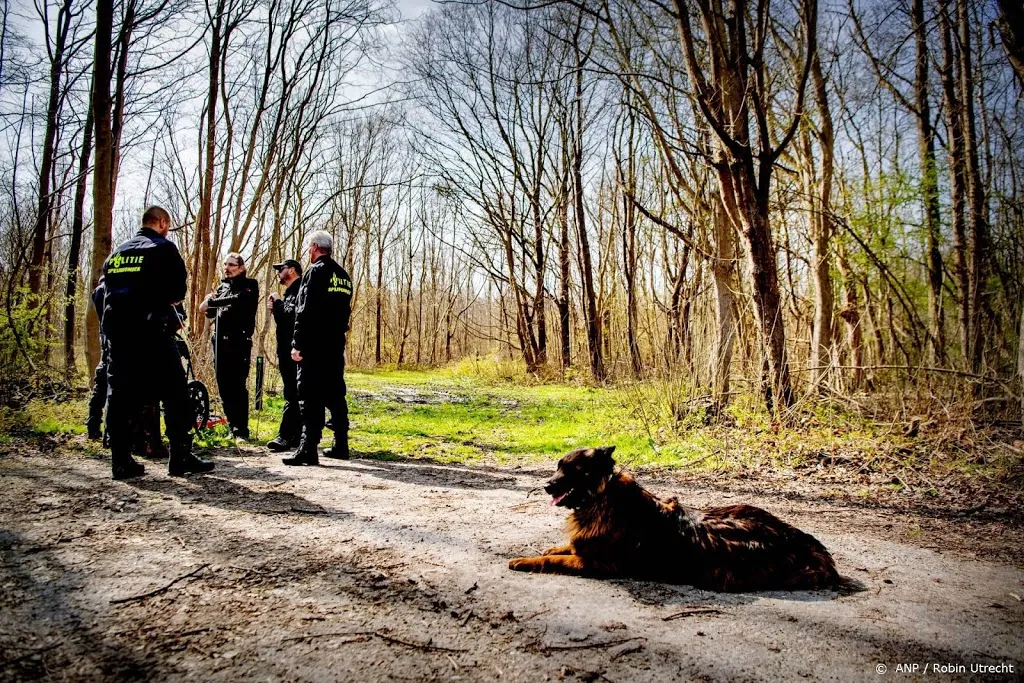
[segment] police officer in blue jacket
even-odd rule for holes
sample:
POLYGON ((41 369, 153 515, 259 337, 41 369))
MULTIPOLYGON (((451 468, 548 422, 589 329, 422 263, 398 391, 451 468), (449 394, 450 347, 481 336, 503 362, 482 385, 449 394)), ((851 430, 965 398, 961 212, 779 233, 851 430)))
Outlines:
POLYGON ((330 233, 321 230, 313 233, 308 240, 308 251, 311 263, 302 278, 297 298, 291 348, 292 359, 298 364, 298 394, 303 424, 303 432, 298 449, 291 457, 282 459, 285 465, 318 465, 318 448, 325 421, 325 409, 330 410, 335 437, 334 445, 324 453, 325 457, 348 459, 348 414, 344 376, 345 344, 351 310, 352 283, 348 273, 332 258, 333 240, 330 233))
POLYGON ((185 298, 187 276, 184 262, 176 246, 166 238, 171 226, 170 214, 164 209, 153 205, 144 212, 141 228, 136 235, 116 248, 103 266, 105 295, 102 328, 107 344, 107 430, 109 435, 114 479, 126 479, 142 475, 145 467, 132 458, 132 427, 139 418, 140 407, 145 403, 160 401, 163 405, 167 436, 170 442, 169 472, 173 476, 212 470, 214 464, 191 454, 191 423, 186 376, 174 337, 180 324, 174 306, 185 298))

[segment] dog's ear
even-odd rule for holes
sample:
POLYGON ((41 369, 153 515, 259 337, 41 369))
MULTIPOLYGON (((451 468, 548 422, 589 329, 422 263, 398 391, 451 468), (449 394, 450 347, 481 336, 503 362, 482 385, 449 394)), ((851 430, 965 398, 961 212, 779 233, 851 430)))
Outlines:
POLYGON ((606 469, 610 473, 614 467, 615 462, 611 455, 615 449, 615 445, 595 448, 593 454, 596 460, 602 465, 602 469, 606 469))

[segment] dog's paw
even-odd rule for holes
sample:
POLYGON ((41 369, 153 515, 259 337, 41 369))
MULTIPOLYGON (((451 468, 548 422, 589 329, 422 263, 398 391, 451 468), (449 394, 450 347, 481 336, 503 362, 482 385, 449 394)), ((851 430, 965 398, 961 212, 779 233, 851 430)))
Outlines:
POLYGON ((521 571, 531 571, 531 563, 529 558, 517 558, 509 561, 508 565, 510 570, 521 571))
POLYGON ((568 555, 573 553, 572 548, 573 547, 565 545, 567 546, 557 546, 549 548, 543 552, 543 555, 549 556, 552 555, 568 555))

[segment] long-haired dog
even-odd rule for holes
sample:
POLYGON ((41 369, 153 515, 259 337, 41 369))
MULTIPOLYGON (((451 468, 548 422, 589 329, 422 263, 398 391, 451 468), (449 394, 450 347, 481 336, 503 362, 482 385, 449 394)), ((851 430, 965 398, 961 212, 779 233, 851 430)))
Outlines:
POLYGON ((520 558, 509 561, 512 570, 598 577, 623 577, 691 585, 703 589, 732 592, 817 589, 847 586, 847 580, 838 575, 831 555, 818 540, 755 506, 735 505, 701 510, 681 505, 675 497, 663 501, 643 488, 630 475, 615 467, 611 447, 573 450, 559 461, 557 471, 544 488, 552 497, 552 504, 572 509, 568 520, 570 544, 547 550, 542 556, 520 558))

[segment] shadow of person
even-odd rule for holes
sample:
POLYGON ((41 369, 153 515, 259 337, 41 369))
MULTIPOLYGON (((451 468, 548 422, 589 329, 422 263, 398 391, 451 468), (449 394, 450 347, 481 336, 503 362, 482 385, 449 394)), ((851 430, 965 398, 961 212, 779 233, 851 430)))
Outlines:
POLYGON ((127 481, 132 487, 164 495, 173 495, 184 503, 197 503, 232 511, 244 511, 263 515, 297 514, 322 515, 330 517, 347 516, 353 513, 321 506, 293 493, 284 491, 258 491, 213 474, 185 478, 158 478, 144 477, 127 481))
POLYGON ((519 483, 517 477, 507 471, 489 467, 439 463, 433 460, 409 457, 385 450, 367 452, 351 452, 355 462, 320 459, 321 464, 332 468, 352 471, 387 480, 420 485, 490 490, 499 489, 528 492, 531 487, 519 483))
POLYGON ((39 680, 53 677, 56 671, 84 680, 153 681, 158 663, 136 648, 132 639, 110 634, 108 627, 96 622, 94 611, 82 595, 89 584, 91 571, 83 572, 59 560, 52 547, 37 546, 29 539, 13 531, 0 530, 0 549, 7 558, 0 565, 0 576, 5 594, 18 599, 5 601, 4 633, 0 633, 0 680, 39 680), (30 554, 47 564, 47 571, 39 573, 27 559, 30 554))

